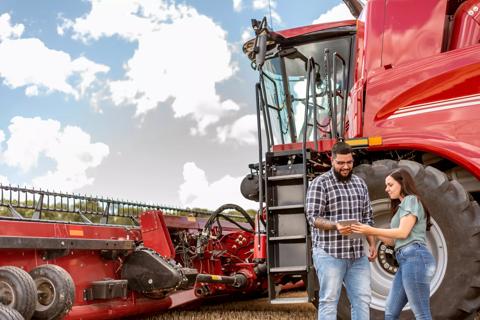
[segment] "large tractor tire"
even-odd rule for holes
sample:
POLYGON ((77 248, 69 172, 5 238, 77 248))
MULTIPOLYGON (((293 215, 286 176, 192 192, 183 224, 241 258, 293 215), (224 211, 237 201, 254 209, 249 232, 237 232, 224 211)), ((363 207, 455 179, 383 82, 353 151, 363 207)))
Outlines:
POLYGON ((34 281, 26 271, 14 266, 4 266, 0 268, 0 304, 4 304, 8 307, 17 310, 26 320, 30 320, 35 310, 36 298, 36 289, 34 281))
POLYGON ((0 304, 0 320, 24 320, 24 317, 16 310, 2 304, 0 304))
MULTIPOLYGON (((476 201, 472 200, 469 195, 457 181, 449 181, 444 173, 432 167, 425 167, 417 162, 404 160, 400 161, 386 160, 375 161, 372 165, 361 165, 355 168, 354 172, 366 181, 374 213, 376 226, 382 228, 388 228, 390 223, 390 202, 385 191, 385 177, 396 168, 406 168, 413 176, 419 191, 431 213, 433 226, 427 234, 427 245, 436 259, 437 267, 431 285, 431 311, 434 319, 472 319, 480 306, 480 208, 476 201)), ((385 302, 396 270, 396 261, 390 248, 378 242, 379 256, 371 265, 372 279, 372 290, 371 319, 383 319, 384 315, 385 302)), ((338 314, 341 319, 350 319, 350 307, 343 291, 338 314)), ((414 319, 408 304, 401 315, 400 319, 414 319)))
POLYGON ((59 266, 55 265, 40 265, 29 272, 35 283, 37 291, 37 300, 33 319, 52 320, 62 319, 72 308, 75 298, 75 287, 73 279, 68 272, 59 266))

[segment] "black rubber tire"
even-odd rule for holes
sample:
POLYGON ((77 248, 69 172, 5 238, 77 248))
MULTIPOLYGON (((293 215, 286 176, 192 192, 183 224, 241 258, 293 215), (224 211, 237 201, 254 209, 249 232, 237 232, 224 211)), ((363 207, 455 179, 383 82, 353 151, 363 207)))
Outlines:
POLYGON ((68 272, 59 266, 55 265, 41 265, 31 270, 30 274, 34 281, 38 292, 35 311, 33 319, 51 320, 58 319, 62 319, 71 309, 75 300, 75 287, 73 279, 68 272))
MULTIPOLYGON (((438 226, 446 242, 448 259, 444 261, 446 265, 445 273, 436 291, 431 298, 432 318, 437 319, 463 319, 472 318, 480 306, 480 208, 476 201, 472 200, 469 195, 457 181, 449 181, 444 173, 432 167, 425 167, 417 162, 404 160, 400 161, 386 160, 375 161, 372 165, 361 165, 355 168, 354 172, 367 182, 371 201, 386 198, 384 178, 394 169, 400 167, 408 169, 414 178, 419 191, 431 213, 432 217, 438 226)), ((339 319, 350 319, 350 307, 344 293, 339 306, 339 319)), ((371 308, 371 319, 383 319, 385 313, 371 308)), ((403 311, 400 319, 413 319, 413 314, 409 311, 403 311)))
POLYGON ((0 320, 24 320, 25 318, 16 310, 12 308, 6 306, 2 304, 0 304, 0 320))
POLYGON ((7 302, 9 307, 16 310, 27 320, 31 319, 35 309, 36 299, 36 289, 34 281, 26 271, 14 266, 4 266, 0 268, 0 283, 9 286, 10 293, 12 297, 11 301, 7 302))

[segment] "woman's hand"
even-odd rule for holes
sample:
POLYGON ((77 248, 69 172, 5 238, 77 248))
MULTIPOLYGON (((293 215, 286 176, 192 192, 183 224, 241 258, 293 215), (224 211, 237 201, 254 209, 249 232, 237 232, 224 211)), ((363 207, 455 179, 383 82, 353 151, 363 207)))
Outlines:
POLYGON ((358 223, 354 224, 352 224, 351 227, 352 232, 357 234, 372 235, 373 229, 370 225, 358 223))

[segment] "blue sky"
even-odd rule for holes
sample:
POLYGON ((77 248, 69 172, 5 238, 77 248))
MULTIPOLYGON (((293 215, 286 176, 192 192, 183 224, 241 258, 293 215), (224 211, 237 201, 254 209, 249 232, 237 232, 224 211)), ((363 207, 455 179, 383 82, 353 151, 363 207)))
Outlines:
POLYGON ((275 30, 321 22, 352 18, 342 2, 333 0, 222 0, 163 1, 159 0, 17 1, 1 0, 0 9, 0 182, 64 192, 81 193, 160 204, 213 209, 225 203, 236 203, 248 208, 256 208, 256 204, 242 198, 239 191, 239 183, 248 171, 248 164, 257 161, 256 125, 253 87, 257 76, 241 49, 243 42, 252 37, 250 19, 266 16, 275 30))

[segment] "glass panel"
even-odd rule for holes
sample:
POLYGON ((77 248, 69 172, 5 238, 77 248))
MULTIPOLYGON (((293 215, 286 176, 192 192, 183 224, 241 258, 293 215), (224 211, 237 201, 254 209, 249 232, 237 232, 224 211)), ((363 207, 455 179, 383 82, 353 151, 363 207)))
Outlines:
MULTIPOLYGON (((295 47, 291 54, 283 57, 276 57, 266 61, 263 70, 265 75, 264 82, 269 117, 273 135, 273 144, 283 144, 303 141, 303 132, 307 126, 307 141, 314 141, 314 128, 316 127, 318 139, 331 138, 331 112, 328 103, 328 95, 326 91, 324 57, 324 52, 327 47, 331 52, 337 52, 347 60, 347 68, 349 63, 351 37, 342 37, 344 38, 306 44, 295 47), (311 91, 308 106, 307 124, 304 123, 305 117, 307 87, 307 62, 310 57, 314 57, 315 65, 315 97, 317 105, 317 122, 314 126, 313 100, 311 91), (285 68, 286 74, 282 75, 282 58, 285 68), (289 122, 289 113, 292 118, 289 122)), ((333 83, 333 77, 330 78, 332 91, 336 88, 343 96, 343 71, 340 63, 338 62, 336 84, 333 83)), ((337 124, 340 129, 340 115, 343 97, 337 97, 337 124)), ((346 74, 347 78, 349 74, 348 68, 346 74)), ((332 59, 329 66, 332 67, 332 59)))

